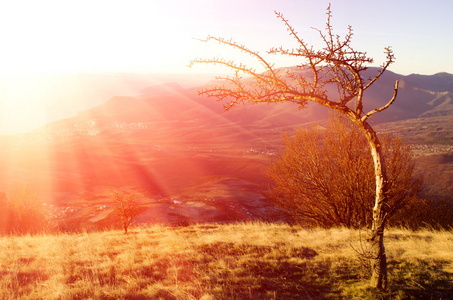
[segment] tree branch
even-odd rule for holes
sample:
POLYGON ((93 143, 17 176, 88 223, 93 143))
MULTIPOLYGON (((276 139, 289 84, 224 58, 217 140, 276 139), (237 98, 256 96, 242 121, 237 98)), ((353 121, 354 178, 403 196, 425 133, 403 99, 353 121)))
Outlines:
POLYGON ((397 80, 394 87, 394 90, 392 98, 389 100, 387 104, 381 107, 369 112, 362 117, 361 120, 363 123, 372 115, 379 112, 384 110, 388 108, 395 100, 397 96, 398 88, 398 80, 397 80))

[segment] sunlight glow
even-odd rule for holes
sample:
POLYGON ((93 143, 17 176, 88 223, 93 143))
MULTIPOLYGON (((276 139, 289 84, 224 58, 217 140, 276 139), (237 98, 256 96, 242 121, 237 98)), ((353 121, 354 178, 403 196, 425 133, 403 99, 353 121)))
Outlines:
MULTIPOLYGON (((210 43, 205 44, 196 39, 204 39, 209 35, 233 40, 265 55, 269 48, 275 46, 292 47, 297 46, 276 17, 273 10, 282 12, 295 28, 302 33, 303 38, 315 43, 320 37, 311 27, 323 28, 325 11, 329 1, 238 1, 207 1, 203 0, 185 1, 150 1, 146 0, 124 1, 60 1, 54 0, 32 1, 5 1, 0 4, 0 37, 3 45, 0 52, 0 134, 22 132, 53 119, 56 101, 67 102, 74 100, 73 105, 82 100, 70 97, 74 89, 55 100, 54 93, 61 95, 62 86, 53 86, 50 90, 37 79, 14 82, 5 82, 4 77, 14 77, 90 73, 170 73, 197 74, 226 75, 229 71, 215 66, 187 67, 192 59, 220 57, 242 63, 261 71, 262 66, 245 54, 210 43)), ((408 8, 411 12, 399 17, 400 6, 390 10, 386 5, 376 3, 368 8, 354 2, 350 5, 333 4, 334 28, 341 34, 350 23, 354 30, 354 41, 360 49, 367 51, 380 63, 383 47, 393 45, 398 60, 395 66, 402 69, 401 73, 416 72, 420 73, 450 71, 451 59, 448 55, 452 46, 450 40, 443 38, 449 34, 439 31, 449 29, 443 22, 449 10, 438 4, 425 5, 415 4, 408 8), (422 49, 423 45, 437 45, 430 60, 425 59, 427 51, 422 49), (348 6, 360 8, 360 13, 350 10, 348 6), (421 13, 426 22, 419 23, 421 13), (429 41, 419 42, 429 37, 429 41)), ((283 59, 273 56, 269 61, 283 67, 297 65, 297 61, 291 58, 283 59)), ((81 107, 74 107, 72 113, 76 112, 81 107)))
POLYGON ((46 121, 46 105, 44 105, 47 92, 42 89, 43 85, 39 77, 35 77, 28 80, 24 78, 20 81, 8 81, 6 86, 5 82, 0 83, 1 90, 0 103, 1 110, 0 129, 0 133, 14 133, 26 131, 46 121))
MULTIPOLYGON (((107 101, 113 96, 138 96, 143 89, 154 84, 150 78, 130 79, 124 73, 182 73, 192 77, 204 73, 223 76, 229 72, 217 66, 200 66, 188 68, 190 61, 198 57, 203 58, 221 57, 241 63, 261 71, 262 66, 246 54, 223 47, 215 43, 203 43, 196 39, 204 39, 209 35, 232 40, 264 55, 271 46, 295 47, 294 41, 274 14, 274 10, 282 12, 305 38, 316 41, 320 36, 309 27, 323 28, 326 7, 329 1, 220 1, 152 1, 148 0, 124 1, 62 1, 56 0, 18 1, 0 3, 0 37, 3 45, 0 51, 0 135, 22 133, 38 128, 46 123, 74 116, 79 112, 107 101), (99 73, 115 74, 108 80, 94 78, 99 73), (81 73, 94 77, 84 78, 81 73)), ((361 6, 356 1, 355 5, 333 5, 335 28, 340 34, 350 23, 356 31, 358 48, 377 53, 376 61, 380 63, 383 47, 394 44, 398 66, 406 66, 405 72, 431 72, 450 71, 451 59, 451 43, 440 30, 448 18, 437 13, 449 13, 448 9, 415 4, 408 8, 412 12, 400 17, 399 3, 390 13, 386 5, 377 3, 372 6, 379 13, 370 13, 370 8, 361 6), (426 59, 427 51, 422 49, 426 43, 434 49, 431 57, 442 63, 426 59), (429 10, 426 22, 419 22, 420 18, 408 17, 414 12, 424 15, 429 10), (419 42, 428 36, 430 42, 419 42), (436 29, 425 24, 438 24, 436 29), (443 44, 439 46, 439 36, 443 44)), ((2 145, 6 161, 12 165, 2 176, 8 186, 16 183, 8 181, 11 174, 19 173, 18 181, 27 178, 36 186, 50 192, 66 188, 85 189, 90 186, 90 181, 106 175, 103 170, 90 169, 90 159, 83 160, 86 165, 79 166, 75 162, 94 149, 84 149, 84 140, 68 140, 76 146, 64 153, 55 145, 42 144, 42 148, 17 150, 15 139, 7 147, 2 145), (52 187, 40 184, 52 176, 60 171, 63 179, 68 171, 80 174, 79 181, 54 182, 52 187), (67 169, 59 169, 49 164, 50 158, 60 157, 67 169), (30 178, 21 170, 25 166, 30 166, 39 175, 30 178)), ((119 181, 135 180, 152 181, 161 176, 137 167, 134 171, 122 169, 116 159, 118 149, 111 140, 99 138, 97 150, 111 174, 119 181)), ((145 160, 142 150, 130 147, 129 163, 139 164, 145 160)), ((297 60, 280 60, 273 56, 269 61, 276 62, 276 67, 297 65, 297 60)), ((20 142, 26 145, 27 139, 42 138, 38 135, 24 134, 20 142)), ((163 183, 154 183, 164 191, 169 188, 163 183)), ((186 164, 196 172, 202 167, 186 164)), ((175 78, 169 76, 167 82, 180 82, 175 78)), ((242 135, 254 135, 248 131, 242 135)), ((231 128, 239 132, 241 128, 231 128)))
POLYGON ((168 76, 161 78, 154 74, 64 74, 44 75, 37 74, 31 75, 0 76, 0 135, 26 132, 40 127, 47 123, 61 119, 75 116, 77 112, 104 103, 112 97, 117 95, 128 96, 136 96, 144 89, 150 86, 161 84, 163 80, 170 80, 179 81, 178 77, 168 76))
POLYGON ((186 35, 184 31, 185 27, 174 19, 168 19, 171 7, 163 2, 149 1, 128 2, 127 7, 118 2, 106 1, 84 2, 41 1, 37 2, 28 2, 26 8, 19 2, 9 2, 7 9, 0 12, 0 26, 10 30, 2 32, 2 38, 9 46, 2 49, 1 57, 2 73, 8 72, 21 73, 78 72, 86 70, 97 72, 131 70, 143 70, 143 65, 149 70, 155 63, 159 69, 165 65, 159 65, 159 61, 167 61, 166 57, 176 55, 179 49, 174 49, 180 37, 186 35), (148 61, 143 61, 144 57, 148 57, 148 61))

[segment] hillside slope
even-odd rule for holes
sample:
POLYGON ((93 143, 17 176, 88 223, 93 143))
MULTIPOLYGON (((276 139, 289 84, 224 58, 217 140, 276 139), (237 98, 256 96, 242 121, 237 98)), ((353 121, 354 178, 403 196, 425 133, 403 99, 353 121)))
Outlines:
MULTIPOLYGON (((282 134, 300 126, 307 126, 326 118, 328 111, 321 106, 311 103, 302 111, 292 103, 240 105, 227 112, 213 99, 198 96, 197 90, 204 87, 186 89, 174 83, 145 89, 137 97, 114 97, 103 104, 80 113, 75 117, 51 123, 40 129, 26 134, 2 138, 0 166, 3 171, 0 175, 0 191, 8 192, 15 185, 26 185, 36 192, 43 201, 54 208, 53 215, 62 215, 71 207, 80 224, 100 212, 93 209, 97 205, 107 210, 112 204, 106 193, 111 187, 141 192, 146 212, 140 222, 157 222, 218 221, 260 219, 266 220, 280 214, 263 197, 260 192, 267 184, 266 169, 282 146, 282 134)), ((437 154, 440 148, 444 154, 451 155, 453 119, 452 115, 451 86, 453 74, 438 74, 427 77, 413 75, 405 76, 387 72, 365 96, 369 108, 383 105, 390 97, 395 79, 399 79, 401 83, 397 100, 391 107, 374 118, 378 130, 400 134, 418 150, 418 155, 437 154)), ((438 169, 443 180, 429 183, 431 191, 447 190, 445 184, 451 183, 451 164, 438 169)), ((423 163, 422 168, 432 168, 430 164, 423 163)))

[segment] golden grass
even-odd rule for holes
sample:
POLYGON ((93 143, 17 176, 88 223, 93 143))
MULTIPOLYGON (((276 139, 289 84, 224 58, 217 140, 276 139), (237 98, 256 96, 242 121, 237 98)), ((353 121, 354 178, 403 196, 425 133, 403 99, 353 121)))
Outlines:
POLYGON ((243 224, 213 225, 206 224, 175 228, 158 226, 133 229, 127 236, 120 231, 92 232, 94 233, 0 237, 0 298, 41 299, 285 299, 408 299, 451 299, 453 294, 453 231, 411 231, 400 229, 387 230, 386 247, 388 255, 390 290, 382 294, 367 288, 368 270, 362 264, 356 251, 362 248, 359 231, 341 228, 309 230, 282 224, 247 223, 243 224))

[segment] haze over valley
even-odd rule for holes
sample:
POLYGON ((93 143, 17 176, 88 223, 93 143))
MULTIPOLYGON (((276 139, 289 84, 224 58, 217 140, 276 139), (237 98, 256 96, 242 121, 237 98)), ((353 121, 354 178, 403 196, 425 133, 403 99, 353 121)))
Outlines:
MULTIPOLYGON (((66 229, 70 230, 82 227, 90 229, 112 226, 113 201, 105 195, 112 188, 142 193, 140 200, 141 214, 136 217, 135 224, 148 223, 185 224, 199 222, 220 222, 254 220, 278 220, 286 217, 261 195, 267 185, 266 171, 270 163, 282 149, 283 134, 292 132, 297 126, 316 126, 320 129, 329 113, 320 106, 311 103, 305 110, 298 110, 296 105, 286 103, 239 106, 225 113, 221 103, 209 98, 198 96, 198 91, 204 87, 178 82, 146 85, 147 76, 129 75, 126 82, 111 86, 112 78, 107 76, 91 77, 92 82, 84 92, 93 96, 89 103, 99 105, 74 113, 72 117, 51 122, 40 128, 21 134, 1 136, 0 190, 7 195, 15 186, 25 186, 36 193, 52 217, 65 222, 66 229), (116 94, 105 96, 112 91, 117 92, 120 84, 128 85, 127 95, 116 94)), ((453 101, 453 74, 441 73, 430 76, 411 75, 407 76, 387 72, 366 95, 368 106, 378 107, 389 99, 395 79, 400 79, 400 88, 397 100, 392 107, 373 119, 379 131, 401 135, 405 141, 411 144, 417 157, 418 172, 434 175, 425 177, 425 193, 436 198, 451 198, 453 182, 453 101)), ((88 103, 88 99, 80 99, 80 103, 88 103)))

